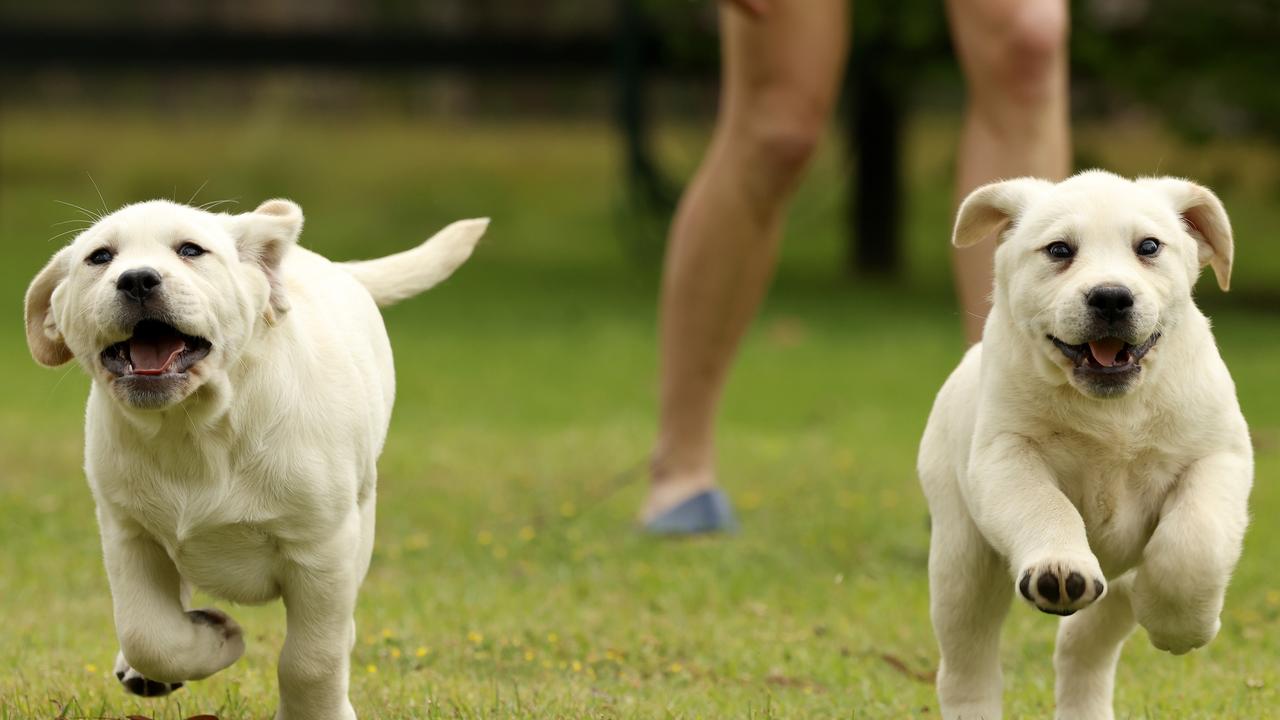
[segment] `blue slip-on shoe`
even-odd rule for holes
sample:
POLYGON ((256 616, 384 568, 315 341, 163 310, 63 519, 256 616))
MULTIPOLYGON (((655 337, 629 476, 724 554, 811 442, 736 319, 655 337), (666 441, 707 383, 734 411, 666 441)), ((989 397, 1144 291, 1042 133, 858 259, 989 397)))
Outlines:
POLYGON ((693 496, 645 523, 643 529, 646 534, 665 536, 692 535, 736 531, 737 524, 732 507, 726 494, 719 489, 709 489, 693 496))

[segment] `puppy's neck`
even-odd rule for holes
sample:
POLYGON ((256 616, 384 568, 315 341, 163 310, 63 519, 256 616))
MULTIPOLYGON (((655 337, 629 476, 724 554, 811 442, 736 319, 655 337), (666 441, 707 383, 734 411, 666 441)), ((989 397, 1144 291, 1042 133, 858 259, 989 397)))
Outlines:
POLYGON ((182 443, 188 441, 194 442, 197 436, 217 436, 227 430, 231 405, 230 385, 225 373, 218 371, 193 393, 178 403, 159 409, 141 409, 128 406, 113 397, 111 392, 95 381, 91 390, 89 403, 99 412, 118 419, 114 426, 122 432, 128 432, 143 440, 152 441, 163 439, 167 442, 182 443))

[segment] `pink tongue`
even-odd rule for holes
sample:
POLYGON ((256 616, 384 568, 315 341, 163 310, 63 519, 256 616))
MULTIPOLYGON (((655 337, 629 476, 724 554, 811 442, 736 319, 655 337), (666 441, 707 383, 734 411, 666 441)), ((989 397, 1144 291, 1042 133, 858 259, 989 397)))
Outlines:
POLYGON ((159 337, 143 339, 134 338, 129 340, 129 353, 134 373, 141 375, 158 375, 164 373, 176 358, 186 348, 183 338, 176 337, 159 337))
POLYGON ((1088 342, 1092 354, 1099 364, 1105 367, 1113 367, 1116 363, 1116 358, 1125 346, 1125 342, 1117 338, 1107 338, 1099 340, 1088 342))

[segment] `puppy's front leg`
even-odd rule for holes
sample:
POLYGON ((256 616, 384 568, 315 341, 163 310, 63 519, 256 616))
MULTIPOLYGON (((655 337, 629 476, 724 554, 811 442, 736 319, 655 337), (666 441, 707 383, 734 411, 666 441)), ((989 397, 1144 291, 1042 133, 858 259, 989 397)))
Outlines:
POLYGON ((278 666, 280 701, 277 720, 355 720, 356 716, 348 698, 349 658, 354 638, 353 615, 358 583, 353 552, 359 546, 358 539, 340 533, 340 538, 304 561, 291 562, 282 576, 282 591, 287 614, 287 635, 278 666))
POLYGON ((240 627, 222 612, 213 609, 187 611, 183 605, 181 579, 170 557, 143 529, 116 517, 108 510, 100 509, 98 514, 102 535, 105 564, 113 600, 115 623, 124 663, 117 663, 116 673, 127 689, 138 694, 162 694, 153 691, 156 683, 174 684, 206 677, 232 664, 245 650, 240 627))
POLYGON ((970 466, 962 484, 965 497, 976 524, 993 547, 1008 559, 1015 574, 1015 586, 1019 594, 1045 613, 1069 615, 1098 599, 1105 590, 1103 574, 1096 558, 1090 550, 1082 517, 1059 488, 1055 478, 1036 445, 1024 436, 1003 432, 976 443, 970 466))
POLYGON ((1142 563, 1138 566, 1133 591, 1134 614, 1156 648, 1180 655, 1208 643, 1220 629, 1220 616, 1229 577, 1239 558, 1247 519, 1247 500, 1252 481, 1252 460, 1247 448, 1237 453, 1224 453, 1204 458, 1192 464, 1165 500, 1158 524, 1144 551, 1142 563))

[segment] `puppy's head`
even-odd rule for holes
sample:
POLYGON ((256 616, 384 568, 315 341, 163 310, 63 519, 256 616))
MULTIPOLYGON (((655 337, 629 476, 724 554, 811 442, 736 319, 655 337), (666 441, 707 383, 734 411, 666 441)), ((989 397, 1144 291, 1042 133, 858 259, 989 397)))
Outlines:
POLYGON ((289 306, 277 274, 284 254, 296 241, 303 219, 299 206, 287 200, 270 200, 252 212, 236 215, 216 214, 162 200, 130 205, 101 219, 55 255, 33 281, 26 294, 25 315, 28 344, 37 362, 54 367, 75 358, 120 403, 135 409, 162 409, 184 401, 214 376, 237 361, 260 323, 273 323, 289 306))
POLYGON ((971 245, 993 233, 997 234, 995 302, 1030 348, 1060 368, 1075 387, 1090 397, 1112 397, 1127 394, 1143 383, 1142 364, 1158 362, 1161 337, 1175 331, 1191 303, 1192 287, 1203 265, 1211 265, 1223 291, 1228 288, 1233 251, 1230 225, 1222 205, 1212 191, 1175 177, 1129 180, 1101 171, 1088 171, 1057 184, 1028 178, 992 183, 974 191, 959 209, 953 241, 959 247, 971 245))

